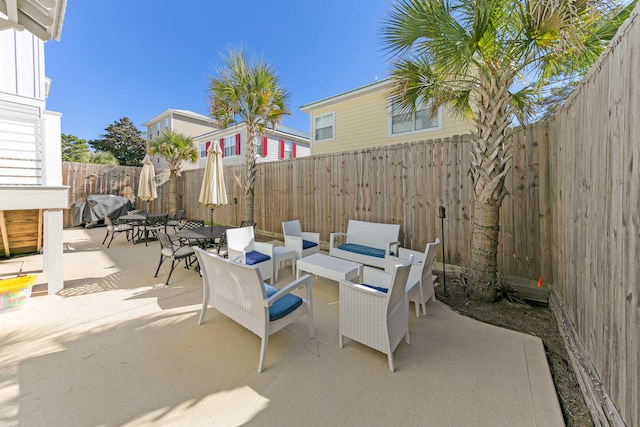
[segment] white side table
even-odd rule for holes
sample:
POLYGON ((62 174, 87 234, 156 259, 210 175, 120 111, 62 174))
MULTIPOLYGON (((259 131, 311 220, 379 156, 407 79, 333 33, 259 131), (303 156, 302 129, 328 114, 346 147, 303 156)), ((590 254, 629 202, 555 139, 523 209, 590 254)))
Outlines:
POLYGON ((291 260, 292 271, 295 275, 295 252, 293 249, 287 248, 283 246, 274 246, 273 250, 275 267, 275 281, 279 280, 278 279, 278 272, 281 267, 281 263, 286 263, 287 260, 291 260))

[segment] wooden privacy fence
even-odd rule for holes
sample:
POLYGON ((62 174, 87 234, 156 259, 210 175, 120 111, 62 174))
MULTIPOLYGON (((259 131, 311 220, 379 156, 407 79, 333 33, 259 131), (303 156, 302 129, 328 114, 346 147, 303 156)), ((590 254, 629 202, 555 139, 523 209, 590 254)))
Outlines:
MULTIPOLYGON (((349 219, 401 224, 400 238, 403 246, 421 250, 438 236, 444 243, 447 263, 463 265, 468 261, 473 197, 469 175, 469 136, 458 136, 441 140, 422 141, 283 161, 258 164, 255 191, 255 221, 259 230, 278 237, 282 234, 281 221, 300 218, 303 229, 320 233, 322 241, 328 244, 330 232, 345 231, 349 219), (444 225, 444 240, 437 208, 442 205, 446 207, 447 215, 444 225)), ((503 204, 500 255, 501 267, 506 274, 536 279, 542 276, 550 280, 552 276, 549 229, 548 177, 539 175, 541 165, 548 174, 548 133, 545 124, 513 132, 514 152, 513 168, 507 177, 507 184, 510 192, 503 204)), ((214 222, 224 224, 238 224, 245 218, 244 191, 241 185, 245 171, 244 165, 225 167, 224 172, 229 204, 215 209, 214 222)), ((208 220, 211 212, 197 201, 204 170, 186 170, 178 180, 178 207, 184 209, 187 217, 208 220)), ((168 199, 168 187, 160 188, 164 199, 168 199)))
MULTIPOLYGON (((346 231, 349 219, 401 224, 400 240, 404 247, 423 250, 426 244, 438 237, 444 241, 446 262, 461 265, 468 263, 473 197, 469 172, 469 136, 457 136, 441 140, 420 141, 353 151, 258 164, 255 191, 255 221, 260 231, 276 236, 282 235, 281 221, 300 218, 303 229, 320 233, 322 242, 328 243, 331 232, 346 231), (438 211, 439 206, 445 206, 444 237, 438 211)), ((545 124, 525 129, 520 129, 513 133, 514 147, 513 167, 507 178, 509 193, 504 202, 501 215, 500 264, 505 274, 537 279, 541 276, 551 279, 548 191, 548 176, 540 176, 539 167, 548 168, 548 133, 545 124)), ((140 168, 71 163, 64 163, 63 168, 64 184, 71 186, 70 203, 82 200, 89 194, 118 194, 129 198, 136 207, 144 209, 145 204, 135 202, 140 168)), ((213 222, 224 224, 239 224, 245 217, 243 181, 245 170, 244 165, 224 167, 225 181, 230 204, 216 208, 213 222)), ((185 209, 187 218, 209 220, 211 211, 198 202, 204 169, 186 170, 177 179, 177 208, 185 209)), ((152 212, 168 212, 169 189, 166 171, 158 171, 158 198, 148 206, 152 212)), ((65 225, 71 225, 71 212, 65 213, 65 225)))
MULTIPOLYGON (((69 196, 69 206, 84 200, 88 195, 99 194, 112 194, 127 197, 136 209, 146 209, 146 203, 137 200, 138 183, 141 170, 141 167, 116 166, 67 162, 62 163, 63 185, 70 185, 69 196)), ((158 185, 158 199, 148 203, 150 212, 168 211, 168 171, 156 171, 156 181, 158 185)), ((72 208, 64 211, 64 227, 72 226, 72 208)))
POLYGON ((640 426, 640 72, 640 4, 599 59, 555 117, 549 128, 552 141, 550 160, 552 205, 554 284, 568 319, 566 323, 574 327, 576 347, 582 350, 578 362, 592 399, 601 405, 599 414, 605 425, 640 426))

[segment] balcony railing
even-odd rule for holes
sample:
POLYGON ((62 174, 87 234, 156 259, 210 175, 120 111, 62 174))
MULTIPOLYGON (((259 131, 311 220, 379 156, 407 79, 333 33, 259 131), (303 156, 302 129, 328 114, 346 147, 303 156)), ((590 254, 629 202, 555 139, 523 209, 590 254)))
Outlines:
POLYGON ((43 119, 32 119, 9 117, 0 117, 0 185, 43 185, 42 161, 43 119))

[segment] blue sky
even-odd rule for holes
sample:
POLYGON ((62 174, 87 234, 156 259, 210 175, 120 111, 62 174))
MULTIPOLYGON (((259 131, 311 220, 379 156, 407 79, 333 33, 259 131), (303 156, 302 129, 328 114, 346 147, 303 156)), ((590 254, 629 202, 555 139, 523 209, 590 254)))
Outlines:
POLYGON ((248 53, 264 58, 281 77, 281 84, 289 91, 291 116, 284 120, 283 125, 309 132, 309 116, 299 110, 300 106, 380 80, 388 76, 389 64, 381 40, 382 23, 391 9, 393 0, 326 0, 320 3, 302 0, 222 1, 114 0, 107 2, 69 0, 60 41, 50 41, 45 44, 46 74, 52 81, 46 109, 62 113, 62 132, 88 140, 100 138, 106 127, 126 115, 143 132, 142 124, 168 108, 190 110, 208 116, 208 81, 223 64, 222 56, 228 49, 243 46, 248 53))

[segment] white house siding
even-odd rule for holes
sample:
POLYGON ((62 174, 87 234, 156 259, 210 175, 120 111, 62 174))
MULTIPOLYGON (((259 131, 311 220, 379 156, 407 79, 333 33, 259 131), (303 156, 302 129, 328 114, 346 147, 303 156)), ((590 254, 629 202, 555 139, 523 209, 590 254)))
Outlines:
MULTIPOLYGON (((211 123, 194 117, 187 116, 171 110, 168 110, 150 121, 143 124, 147 130, 147 141, 158 138, 165 130, 170 129, 178 133, 181 133, 192 138, 215 129, 211 123)), ((168 167, 166 160, 157 155, 153 157, 154 166, 158 169, 167 169, 168 167)), ((183 162, 182 166, 182 170, 196 169, 200 166, 197 160, 195 163, 183 162)), ((194 143, 197 149, 198 144, 194 143)))
POLYGON ((62 209, 68 208, 68 187, 62 187, 60 126, 61 114, 52 112, 45 112, 46 100, 46 80, 44 72, 44 42, 27 31, 5 29, 0 32, 0 209, 9 211, 34 209, 43 210, 44 248, 43 266, 48 282, 48 293, 54 294, 63 288, 62 241, 62 209))
POLYGON ((44 129, 45 88, 44 65, 44 42, 27 31, 1 30, 0 36, 0 185, 43 185, 42 172, 42 145, 44 129))
MULTIPOLYGON (((34 101, 44 101, 45 95, 44 60, 44 42, 27 31, 1 30, 0 35, 0 80, 0 95, 16 95, 24 99, 19 102, 34 106, 34 101)), ((44 104, 39 107, 44 108, 44 104)))
MULTIPOLYGON (((273 133, 269 132, 267 135, 267 154, 264 158, 259 150, 256 161, 258 163, 276 161, 280 161, 280 140, 296 144, 296 157, 310 156, 310 149, 309 144, 306 140, 290 135, 277 132, 273 133)), ((227 137, 233 137, 238 133, 240 136, 240 154, 223 157, 223 165, 234 165, 245 164, 245 160, 247 145, 247 139, 246 128, 241 125, 224 130, 216 131, 208 134, 202 135, 194 139, 198 146, 203 143, 209 142, 220 144, 220 140, 227 137)), ((206 166, 206 157, 200 157, 199 162, 199 167, 202 168, 206 166)), ((263 135, 259 135, 260 141, 263 135)))

